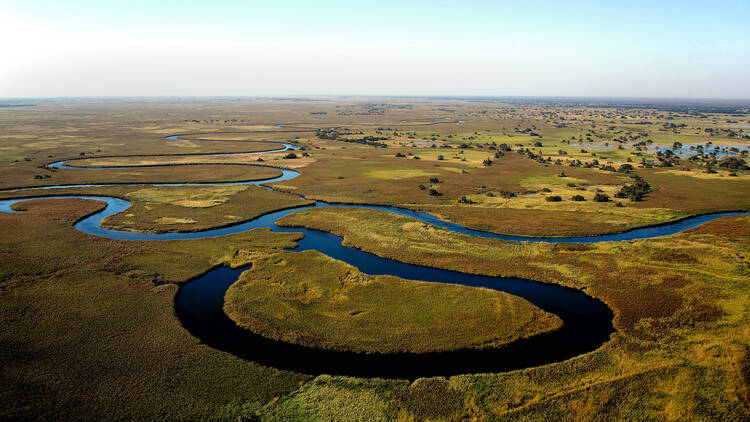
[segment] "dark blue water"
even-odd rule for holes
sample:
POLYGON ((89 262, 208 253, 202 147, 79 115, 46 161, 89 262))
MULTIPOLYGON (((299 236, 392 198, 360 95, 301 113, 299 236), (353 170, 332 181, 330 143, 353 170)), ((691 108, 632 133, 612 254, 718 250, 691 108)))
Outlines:
MULTIPOLYGON (((128 209, 132 203, 123 199, 101 196, 66 195, 60 197, 90 199, 106 202, 107 208, 80 221, 74 226, 85 233, 106 238, 132 240, 158 240, 197 239, 240 233, 256 228, 269 228, 276 232, 301 232, 305 236, 292 251, 315 250, 354 266, 364 273, 375 275, 390 275, 408 279, 489 288, 522 297, 540 308, 561 318, 564 324, 561 329, 517 341, 502 347, 478 350, 474 349, 435 353, 366 354, 315 349, 265 338, 239 327, 223 313, 224 293, 247 267, 235 270, 227 267, 219 267, 182 286, 175 299, 175 313, 186 329, 207 345, 265 365, 311 374, 333 374, 397 378, 505 371, 561 361, 596 349, 608 340, 613 331, 611 310, 603 303, 578 290, 517 278, 481 276, 403 263, 343 246, 341 237, 311 229, 278 227, 275 223, 279 218, 302 209, 333 206, 367 208, 404 215, 460 234, 511 241, 581 243, 628 240, 670 235, 723 216, 748 214, 744 212, 718 213, 694 217, 677 222, 615 234, 588 237, 538 238, 503 235, 473 230, 454 223, 445 222, 432 215, 394 207, 363 205, 341 205, 319 202, 313 205, 273 212, 250 221, 232 226, 192 233, 146 233, 114 230, 101 227, 102 219, 128 209)), ((260 184, 292 179, 300 173, 280 168, 282 175, 272 179, 227 184, 260 184)), ((9 207, 17 202, 51 197, 50 196, 0 200, 0 212, 16 212, 9 207)), ((57 168, 92 169, 83 167, 69 167, 58 161, 57 168)), ((182 186, 191 184, 155 184, 155 186, 182 186)), ((46 187, 45 189, 72 187, 76 185, 46 187)))

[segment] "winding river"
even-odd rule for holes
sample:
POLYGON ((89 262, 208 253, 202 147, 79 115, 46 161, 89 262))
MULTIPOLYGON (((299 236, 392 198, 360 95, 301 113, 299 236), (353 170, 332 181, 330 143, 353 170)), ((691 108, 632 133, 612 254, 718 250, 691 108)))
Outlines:
MULTIPOLYGON (((115 230, 102 227, 101 220, 130 208, 131 202, 104 195, 50 195, 0 200, 0 212, 16 212, 11 207, 14 203, 43 198, 78 198, 102 201, 107 205, 104 209, 79 221, 74 228, 91 235, 122 240, 167 240, 198 239, 239 233, 258 228, 269 228, 275 232, 302 232, 304 236, 291 251, 315 250, 356 267, 364 273, 375 275, 391 275, 407 279, 456 284, 493 289, 522 297, 538 307, 561 318, 564 324, 560 329, 517 341, 498 348, 460 350, 447 352, 420 353, 368 354, 317 349, 265 338, 237 326, 223 311, 224 293, 249 266, 237 269, 218 267, 181 286, 175 298, 175 312, 184 327, 206 345, 267 366, 309 374, 323 374, 412 379, 425 376, 447 376, 466 373, 498 372, 535 366, 564 360, 595 350, 608 340, 613 332, 612 311, 602 302, 587 295, 581 291, 556 285, 517 278, 481 276, 415 265, 384 258, 349 247, 342 246, 342 238, 329 233, 309 229, 280 227, 274 224, 279 218, 302 209, 333 206, 375 209, 411 217, 456 233, 509 241, 583 243, 640 239, 674 234, 723 216, 747 214, 747 212, 730 212, 702 215, 659 226, 642 228, 621 233, 588 237, 527 237, 504 235, 474 230, 442 220, 430 214, 389 206, 334 204, 323 202, 270 213, 244 223, 200 232, 178 233, 147 233, 115 230)), ((300 175, 296 171, 269 166, 282 172, 280 176, 264 180, 226 183, 203 183, 151 184, 157 186, 218 185, 255 185, 270 189, 262 185, 291 179, 300 175)), ((58 169, 99 170, 135 167, 93 167, 71 166, 68 160, 49 164, 58 169)), ((203 155, 229 155, 271 153, 299 148, 291 144, 283 144, 279 149, 248 153, 198 154, 203 155)), ((112 184, 49 186, 24 190, 106 186, 112 184)), ((220 141, 207 139, 186 139, 174 134, 168 140, 220 141)), ((197 154, 178 154, 184 157, 197 154)))

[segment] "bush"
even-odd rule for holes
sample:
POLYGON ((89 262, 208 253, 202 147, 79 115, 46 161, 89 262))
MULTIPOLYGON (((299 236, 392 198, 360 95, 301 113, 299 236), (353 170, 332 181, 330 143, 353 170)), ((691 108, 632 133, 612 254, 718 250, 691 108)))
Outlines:
POLYGON ((490 158, 486 158, 483 162, 482 164, 485 166, 490 166, 492 164, 492 160, 490 158))
POLYGON ((609 196, 605 194, 601 193, 596 193, 593 199, 596 202, 609 202, 610 200, 609 196))
POLYGON ((289 153, 282 157, 284 159, 296 159, 299 157, 294 153, 289 153))
POLYGON ((634 167, 630 164, 624 164, 619 167, 618 172, 625 173, 631 173, 633 170, 634 172, 634 167))
POLYGON ((429 182, 435 184, 440 183, 440 181, 438 177, 434 176, 432 177, 430 177, 429 182))
POLYGON ((580 201, 585 201, 585 198, 581 195, 574 195, 572 198, 573 201, 582 202, 580 201))
POLYGON ((403 153, 399 152, 395 154, 396 159, 397 158, 402 158, 406 156, 403 153))
POLYGON ((440 196, 443 195, 436 190, 437 189, 432 188, 429 190, 429 194, 432 196, 440 196))
POLYGON ((562 200, 561 196, 557 195, 552 195, 554 196, 549 196, 545 197, 545 200, 549 202, 558 202, 562 201, 562 200))

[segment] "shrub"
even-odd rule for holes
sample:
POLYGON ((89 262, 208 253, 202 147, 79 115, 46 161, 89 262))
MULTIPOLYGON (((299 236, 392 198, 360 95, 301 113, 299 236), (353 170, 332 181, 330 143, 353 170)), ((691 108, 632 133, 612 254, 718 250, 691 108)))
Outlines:
POLYGON ((609 196, 605 194, 601 193, 596 193, 593 199, 596 202, 609 202, 610 200, 609 196))
POLYGON ((631 173, 634 169, 634 167, 630 164, 622 164, 617 171, 623 173, 631 173))
POLYGON ((545 200, 549 202, 558 202, 562 201, 562 200, 561 196, 557 195, 552 195, 554 196, 549 196, 545 197, 545 200))
POLYGON ((282 157, 284 159, 296 159, 299 157, 294 153, 289 153, 282 157))
POLYGON ((434 176, 432 177, 430 177, 429 182, 435 184, 440 183, 440 181, 438 177, 434 176))
POLYGON ((582 202, 580 201, 585 201, 585 198, 581 195, 574 195, 572 198, 573 201, 582 202))
POLYGON ((441 196, 442 194, 435 189, 433 188, 432 187, 429 191, 429 194, 432 196, 441 196))

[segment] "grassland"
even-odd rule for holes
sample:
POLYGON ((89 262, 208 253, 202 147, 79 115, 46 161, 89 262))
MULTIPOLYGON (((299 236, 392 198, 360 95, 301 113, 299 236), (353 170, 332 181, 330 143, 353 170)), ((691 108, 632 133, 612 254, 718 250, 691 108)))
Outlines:
POLYGON ((469 348, 497 347, 515 340, 558 328, 561 324, 560 319, 535 307, 523 299, 497 291, 453 285, 411 281, 389 276, 369 276, 346 264, 327 257, 315 250, 296 253, 282 253, 256 260, 252 269, 244 272, 239 281, 230 287, 226 294, 225 311, 237 324, 263 336, 313 347, 340 350, 384 353, 442 351, 469 348))
MULTIPOLYGON (((94 238, 72 229, 73 222, 103 206, 91 201, 62 199, 18 204, 26 212, 0 216, 0 419, 150 420, 747 420, 750 416, 750 217, 724 218, 679 235, 648 240, 590 245, 515 244, 455 235, 409 219, 365 210, 318 209, 291 214, 284 222, 342 234, 347 244, 398 260, 480 274, 522 277, 582 289, 614 309, 617 333, 598 350, 566 361, 501 374, 476 374, 409 381, 305 375, 258 366, 202 345, 181 327, 172 310, 176 286, 218 265, 264 262, 289 247, 298 236, 259 230, 220 238, 190 241, 130 242, 94 238)), ((277 176, 279 171, 237 164, 264 164, 299 169, 301 177, 274 184, 274 188, 315 199, 395 205, 428 211, 454 222, 497 232, 533 235, 578 235, 611 232, 705 212, 750 209, 750 171, 718 168, 711 174, 701 162, 659 167, 653 147, 682 144, 748 145, 732 127, 750 122, 746 114, 637 108, 426 99, 318 98, 295 100, 40 100, 34 108, 0 110, 0 198, 40 194, 6 188, 62 184, 239 181, 277 176), (617 167, 629 160, 653 190, 639 203, 617 198, 602 204, 590 200, 598 190, 611 195, 631 178, 626 173, 569 164, 574 160, 590 162, 617 167), (257 151, 275 141, 299 144, 298 159, 284 159, 284 154, 222 156, 217 153, 257 151), (383 137, 387 148, 316 137, 316 128, 338 128, 348 138, 383 137), (49 170, 47 163, 74 158, 73 165, 146 166, 106 170, 49 170), (193 134, 219 142, 168 141, 166 135, 193 134), (649 139, 654 145, 639 151, 633 143, 649 139), (518 153, 519 148, 543 157, 543 162, 518 153), (501 142, 513 149, 495 158, 501 142), (560 195, 562 202, 547 202, 549 195, 560 195), (572 202, 573 194, 582 195, 586 201, 572 202)), ((301 201, 284 193, 220 187, 170 188, 139 185, 47 191, 43 194, 102 194, 132 199, 134 207, 106 223, 135 230, 196 230, 238 221, 301 201)), ((460 296, 464 301, 481 301, 483 292, 473 288, 460 296)), ((318 273, 334 270, 325 264, 318 273)))

